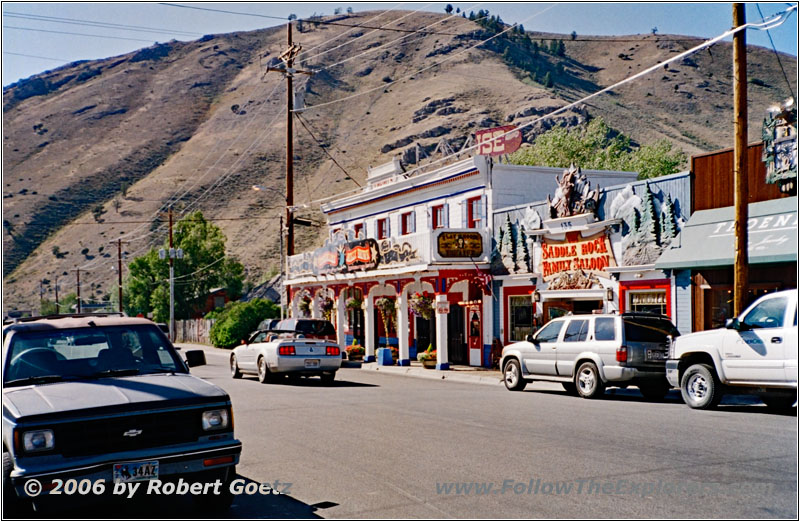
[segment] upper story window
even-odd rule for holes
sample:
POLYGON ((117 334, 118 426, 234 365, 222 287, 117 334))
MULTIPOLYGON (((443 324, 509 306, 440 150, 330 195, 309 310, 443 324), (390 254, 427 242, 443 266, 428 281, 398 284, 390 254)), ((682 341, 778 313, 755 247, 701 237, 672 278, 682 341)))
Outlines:
POLYGON ((480 228, 483 226, 482 219, 482 198, 479 196, 467 200, 467 219, 466 228, 480 228))
POLYGON ((356 238, 359 238, 360 235, 363 235, 364 228, 364 224, 362 223, 358 223, 354 225, 354 233, 356 238))
POLYGON ((408 212, 401 215, 401 234, 404 235, 411 234, 415 232, 415 212, 411 211, 413 212, 408 212))
POLYGON ((376 221, 376 238, 380 240, 381 239, 386 239, 389 235, 389 225, 388 218, 381 218, 376 221))
POLYGON ((431 229, 444 228, 445 226, 445 216, 444 205, 440 205, 432 207, 431 212, 431 229))

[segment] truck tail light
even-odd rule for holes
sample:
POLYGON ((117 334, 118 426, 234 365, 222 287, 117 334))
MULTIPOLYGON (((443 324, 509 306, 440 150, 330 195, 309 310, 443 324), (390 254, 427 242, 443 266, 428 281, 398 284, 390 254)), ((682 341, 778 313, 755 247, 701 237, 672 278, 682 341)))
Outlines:
POLYGON ((617 349, 616 354, 616 361, 624 363, 627 362, 627 348, 626 346, 622 346, 617 349))
POLYGON ((338 356, 340 355, 340 351, 339 347, 333 347, 329 346, 326 348, 326 352, 328 356, 338 356))
POLYGON ((280 346, 279 349, 279 355, 286 356, 292 356, 296 355, 295 347, 290 345, 288 346, 280 346))

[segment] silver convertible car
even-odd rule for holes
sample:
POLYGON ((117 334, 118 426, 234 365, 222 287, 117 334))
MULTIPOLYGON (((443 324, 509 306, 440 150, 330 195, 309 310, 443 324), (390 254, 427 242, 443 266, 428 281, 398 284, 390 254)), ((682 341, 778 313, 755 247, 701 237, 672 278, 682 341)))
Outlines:
POLYGON ((235 348, 229 358, 232 378, 241 378, 242 374, 255 374, 262 383, 273 382, 287 375, 302 376, 320 376, 324 383, 334 382, 336 371, 341 367, 342 359, 339 346, 331 341, 305 338, 288 334, 275 334, 274 332, 258 331, 253 334, 248 342, 235 348))

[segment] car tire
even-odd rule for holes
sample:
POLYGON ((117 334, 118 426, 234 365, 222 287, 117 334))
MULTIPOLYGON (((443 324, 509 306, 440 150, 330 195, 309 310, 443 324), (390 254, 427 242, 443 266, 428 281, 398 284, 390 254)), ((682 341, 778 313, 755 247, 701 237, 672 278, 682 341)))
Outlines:
POLYGON ((3 450, 3 481, 2 485, 3 507, 2 518, 5 519, 19 517, 24 504, 23 500, 18 497, 11 481, 11 473, 14 467, 13 460, 9 452, 3 450))
POLYGON ((516 359, 509 359, 504 366, 503 379, 504 383, 507 389, 511 391, 520 391, 524 389, 527 383, 522 377, 521 371, 519 363, 516 359))
POLYGON ((671 388, 667 381, 659 381, 655 382, 640 383, 638 386, 640 392, 646 400, 659 401, 663 400, 671 388))
POLYGON ((323 384, 330 385, 335 381, 336 372, 325 372, 320 375, 321 380, 323 384))
POLYGON ((766 405, 769 410, 781 412, 790 410, 797 401, 797 397, 778 395, 762 395, 760 398, 766 405))
POLYGON ((243 376, 238 366, 238 363, 235 355, 233 353, 230 358, 230 366, 232 378, 239 379, 243 376))
POLYGON ((236 466, 232 466, 220 471, 217 476, 210 476, 206 483, 212 483, 216 480, 220 480, 222 485, 219 490, 219 494, 201 495, 194 495, 194 501, 198 508, 203 512, 220 512, 229 509, 233 502, 234 496, 231 491, 230 486, 236 476, 236 466))
POLYGON ((577 395, 577 388, 574 382, 565 382, 561 383, 564 390, 566 392, 571 395, 577 395))
POLYGON ((579 368, 575 375, 575 384, 578 395, 584 398, 591 399, 600 397, 605 393, 605 385, 601 379, 596 365, 592 362, 584 362, 579 368))
POLYGON ((260 383, 265 384, 273 382, 274 379, 272 374, 271 374, 266 361, 264 357, 260 356, 257 361, 258 375, 258 379, 260 383))
POLYGON ((681 394, 684 401, 691 409, 710 409, 716 407, 719 403, 723 394, 723 388, 713 368, 706 364, 695 364, 686 369, 681 379, 681 394))

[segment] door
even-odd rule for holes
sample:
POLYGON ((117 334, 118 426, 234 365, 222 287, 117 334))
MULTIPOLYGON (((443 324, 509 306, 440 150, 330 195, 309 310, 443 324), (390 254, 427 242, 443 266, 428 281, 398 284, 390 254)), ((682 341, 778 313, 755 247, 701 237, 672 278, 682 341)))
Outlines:
POLYGON ((529 343, 525 342, 526 347, 523 353, 523 363, 528 373, 539 375, 556 375, 556 348, 561 332, 566 321, 564 320, 557 320, 549 323, 542 328, 535 336, 535 343, 529 343))
POLYGON ((425 319, 421 317, 416 317, 415 322, 415 333, 417 354, 424 352, 428 349, 429 345, 434 350, 436 350, 435 321, 434 316, 429 319, 425 319))
POLYGON ((562 342, 553 344, 556 361, 557 374, 561 376, 571 376, 574 367, 574 363, 578 354, 587 350, 587 340, 589 329, 589 319, 570 319, 565 330, 562 342))
POLYGON ((790 307, 790 316, 786 318, 785 324, 793 325, 785 329, 786 333, 784 339, 785 361, 785 377, 787 382, 797 383, 798 379, 798 350, 800 346, 798 346, 797 322, 798 314, 797 303, 790 307))
POLYGON ((469 305, 468 312, 469 321, 467 326, 469 354, 469 364, 472 366, 481 366, 482 362, 483 340, 482 313, 480 305, 469 305))
POLYGON ((447 320, 448 322, 447 328, 448 344, 448 358, 450 363, 454 364, 465 365, 469 365, 469 356, 466 342, 465 329, 464 308, 459 305, 451 303, 447 320))
POLYGON ((787 316, 788 299, 785 295, 763 299, 744 312, 740 322, 740 330, 729 329, 725 331, 722 354, 723 372, 728 380, 747 382, 783 382, 785 378, 785 369, 787 330, 784 326, 787 316))
POLYGON ((265 341, 267 334, 266 332, 260 332, 251 338, 246 345, 242 346, 237 352, 237 358, 239 367, 246 370, 251 371, 256 370, 257 363, 256 356, 260 348, 260 344, 265 341))
POLYGON ((543 304, 543 319, 545 323, 553 319, 567 315, 573 311, 573 305, 571 302, 561 301, 545 301, 543 304))

